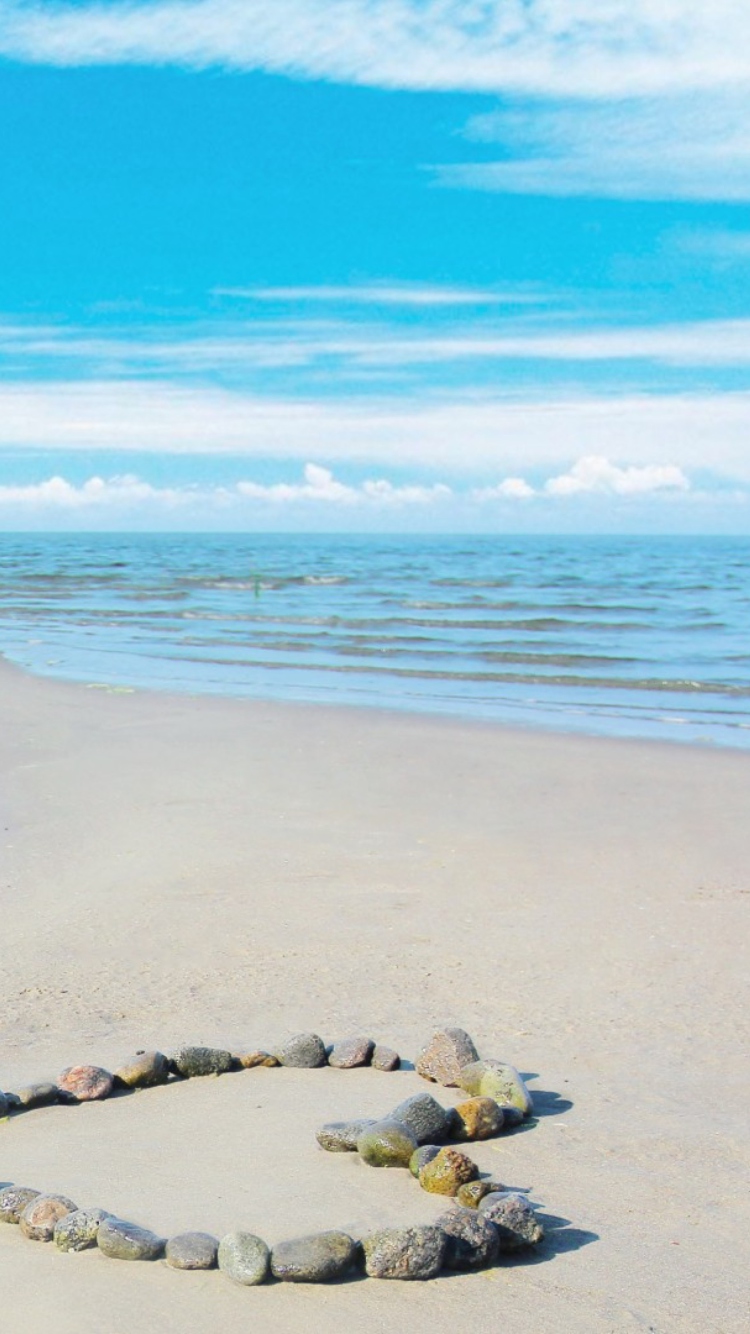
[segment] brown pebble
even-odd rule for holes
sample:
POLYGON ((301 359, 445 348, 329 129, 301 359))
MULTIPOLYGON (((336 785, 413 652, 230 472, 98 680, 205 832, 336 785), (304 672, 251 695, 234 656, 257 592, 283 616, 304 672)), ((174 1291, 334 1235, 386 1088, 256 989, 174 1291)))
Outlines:
POLYGON ((401 1059, 398 1053, 394 1050, 388 1047, 378 1044, 376 1044, 371 1057, 371 1066, 375 1069, 386 1072, 392 1072, 400 1068, 401 1059))
POLYGON ((454 1110, 458 1128, 455 1137, 461 1140, 474 1141, 487 1139, 496 1135, 502 1130, 504 1123, 504 1115, 503 1110, 494 1099, 487 1097, 476 1097, 458 1104, 454 1110))
POLYGON ((278 1067, 280 1063, 276 1057, 262 1049, 245 1053, 234 1054, 233 1058, 242 1069, 249 1069, 259 1067, 265 1067, 269 1068, 278 1067))
POLYGON ((62 1093, 79 1102, 103 1099, 109 1096, 113 1087, 113 1075, 102 1068, 88 1065, 79 1065, 66 1069, 59 1077, 57 1083, 62 1093))
POLYGON ((20 1231, 30 1240, 47 1242, 52 1241, 56 1223, 70 1213, 76 1211, 77 1207, 70 1199, 61 1195, 40 1195, 28 1203, 20 1218, 20 1231))

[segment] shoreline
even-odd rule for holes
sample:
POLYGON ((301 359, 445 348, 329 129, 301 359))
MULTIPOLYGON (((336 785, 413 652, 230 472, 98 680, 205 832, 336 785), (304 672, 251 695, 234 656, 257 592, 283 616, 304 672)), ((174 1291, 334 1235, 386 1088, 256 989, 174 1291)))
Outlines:
MULTIPOLYGON (((466 1026, 483 1053, 509 1059, 527 1073, 543 1114, 528 1131, 477 1147, 482 1169, 526 1189, 552 1223, 548 1249, 534 1260, 424 1285, 359 1283, 327 1289, 243 1291, 210 1274, 197 1281, 155 1265, 121 1265, 97 1255, 58 1256, 0 1226, 0 1260, 8 1315, 78 1334, 106 1329, 245 1329, 255 1315, 283 1330, 429 1329, 506 1320, 515 1331, 733 1331, 743 1329, 747 1073, 743 1059, 747 868, 750 857, 747 757, 735 750, 535 731, 396 712, 103 689, 35 676, 0 661, 0 794, 4 830, 3 1088, 54 1075, 76 1060, 114 1067, 139 1046, 271 1044, 299 1029, 314 1028, 329 1041, 363 1029, 411 1057, 434 1023, 466 1026)), ((3 1178, 65 1191, 80 1204, 115 1208, 154 1228, 254 1226, 260 1210, 273 1240, 313 1226, 389 1220, 427 1221, 444 1207, 397 1174, 357 1171, 347 1155, 321 1155, 311 1139, 316 1125, 345 1115, 382 1113, 423 1084, 416 1076, 328 1071, 321 1081, 264 1082, 262 1071, 79 1109, 49 1109, 4 1125, 3 1178)))

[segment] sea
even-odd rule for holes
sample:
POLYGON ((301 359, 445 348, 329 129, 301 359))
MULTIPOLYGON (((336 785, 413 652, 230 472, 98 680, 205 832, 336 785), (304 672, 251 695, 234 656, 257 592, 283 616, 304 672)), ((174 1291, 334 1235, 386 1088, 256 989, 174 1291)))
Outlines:
POLYGON ((426 713, 523 727, 750 748, 750 538, 411 536, 224 534, 0 534, 0 654, 33 673, 114 688, 135 688, 426 713))

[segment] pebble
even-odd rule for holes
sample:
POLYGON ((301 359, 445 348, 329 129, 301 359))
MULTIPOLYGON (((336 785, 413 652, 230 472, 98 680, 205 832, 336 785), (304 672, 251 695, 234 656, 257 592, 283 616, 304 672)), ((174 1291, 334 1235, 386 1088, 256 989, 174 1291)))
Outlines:
POLYGON ((159 1258, 164 1252, 165 1240, 146 1229, 120 1219, 108 1217, 101 1221, 97 1234, 97 1244, 102 1253, 111 1258, 130 1261, 143 1260, 153 1260, 159 1258))
POLYGON ((533 1209, 524 1196, 513 1192, 489 1193, 480 1203, 480 1212, 494 1224, 499 1233, 499 1247, 501 1252, 511 1252, 521 1248, 539 1243, 544 1238, 544 1229, 533 1209))
POLYGON ((24 1108, 30 1110, 42 1106, 54 1104, 58 1101, 59 1093, 58 1086, 50 1082, 41 1082, 22 1088, 17 1094, 19 1105, 24 1108))
POLYGON ((386 1072, 391 1072, 399 1069, 401 1063, 401 1059, 398 1053, 394 1050, 386 1046, 376 1044, 371 1057, 371 1066, 375 1069, 386 1072))
POLYGON ((77 1209, 73 1201, 61 1195, 39 1195, 27 1204, 20 1217, 20 1230, 29 1240, 47 1242, 53 1239, 56 1222, 77 1209))
POLYGON ((502 1109, 494 1099, 487 1097, 475 1097, 458 1104, 454 1109, 454 1136, 461 1141, 479 1141, 488 1139, 500 1133, 504 1125, 504 1114, 502 1109))
POLYGON ((8 1116, 11 1109, 11 1102, 4 1092, 0 1092, 0 1119, 3 1119, 8 1116))
POLYGON ((249 1069, 259 1067, 264 1067, 269 1068, 278 1067, 280 1063, 277 1057, 263 1050, 255 1050, 255 1051, 237 1054, 234 1055, 235 1062, 243 1069, 249 1069))
POLYGON ((115 1081, 129 1088, 151 1087, 166 1083, 170 1075, 170 1064, 168 1058, 159 1051, 149 1051, 138 1053, 115 1072, 115 1081))
POLYGON ((0 1191, 0 1220, 7 1223, 18 1224, 22 1213, 29 1203, 40 1195, 39 1191, 29 1188, 19 1187, 11 1185, 0 1191))
POLYGON ((112 1091, 114 1081, 112 1074, 102 1068, 89 1065, 79 1065, 65 1069, 57 1080, 57 1087, 62 1094, 78 1102, 106 1099, 112 1091))
POLYGON ((420 1169, 418 1180, 423 1189, 431 1193, 455 1196, 460 1186, 476 1178, 478 1174, 478 1167, 468 1156, 450 1147, 445 1147, 434 1158, 420 1169))
POLYGON ((271 1255, 271 1271, 276 1278, 292 1282, 326 1282, 339 1279, 351 1269, 359 1249, 357 1243, 347 1234, 336 1230, 284 1242, 273 1248, 271 1255))
POLYGON ((269 1269, 270 1252, 266 1244, 258 1237, 250 1233, 238 1231, 226 1235, 218 1245, 218 1266, 230 1279, 239 1284, 250 1286, 261 1284, 266 1279, 269 1269))
POLYGON ((458 1028, 445 1028, 434 1031, 430 1039, 419 1052, 415 1065, 418 1074, 427 1079, 450 1087, 459 1085, 461 1071, 463 1067, 479 1059, 478 1053, 472 1039, 465 1030, 458 1028))
POLYGON ((178 1074, 186 1078, 207 1076, 220 1074, 228 1072, 233 1067, 233 1057, 229 1051, 198 1046, 185 1046, 172 1056, 171 1064, 178 1074))
POLYGON ((436 1276, 442 1267, 447 1249, 448 1239, 440 1228, 431 1225, 381 1230, 365 1238, 362 1243, 365 1260, 365 1269, 368 1277, 384 1279, 425 1280, 436 1276))
POLYGON ((330 1152, 345 1152, 356 1151, 359 1139, 365 1131, 375 1124, 375 1120, 362 1118, 343 1122, 327 1123, 316 1134, 317 1141, 322 1148, 330 1152))
POLYGON ((54 1229, 54 1240, 59 1249, 68 1252, 72 1251, 77 1252, 95 1246, 100 1225, 108 1215, 105 1211, 98 1209, 77 1209, 67 1214, 58 1220, 54 1229))
POLYGON ((408 1126, 415 1136, 418 1144, 434 1143, 447 1138, 450 1124, 446 1111, 430 1093, 424 1092, 413 1095, 402 1102, 388 1114, 388 1119, 399 1121, 408 1126))
POLYGON ((524 1116, 530 1115, 533 1109, 531 1096, 519 1072, 509 1064, 494 1060, 476 1061, 466 1067, 461 1071, 460 1087, 473 1096, 486 1096, 492 1098, 502 1106, 507 1104, 517 1107, 524 1116))
POLYGON ((460 1186, 456 1196, 456 1203, 464 1207, 475 1210, 479 1208, 481 1201, 489 1194, 502 1192, 506 1188, 499 1183, 490 1181, 486 1180, 473 1180, 460 1186))
POLYGON ((167 1263, 170 1267, 181 1270, 204 1270, 216 1267, 219 1241, 208 1233, 188 1232, 171 1238, 167 1241, 165 1254, 167 1263))
POLYGON ((412 1155, 417 1146, 416 1138, 410 1129, 401 1122, 388 1119, 373 1124, 364 1131, 357 1143, 358 1153, 367 1164, 377 1167, 408 1167, 412 1155))
POLYGON ((444 1264, 446 1269, 469 1270, 486 1266, 494 1262, 499 1254, 499 1236, 497 1228, 487 1218, 472 1209, 450 1209, 436 1221, 448 1239, 444 1264))
POLYGON ((318 1068, 326 1065, 326 1049, 322 1039, 315 1033, 303 1033, 294 1036, 287 1040, 276 1053, 279 1063, 283 1066, 301 1068, 318 1068))
POLYGON ((331 1067, 346 1069, 369 1065, 375 1045, 371 1038, 363 1037, 350 1037, 334 1043, 328 1055, 328 1063, 331 1067))
POLYGON ((416 1149, 412 1155, 409 1162, 409 1168, 411 1172, 415 1177, 419 1177, 419 1173, 422 1167, 434 1159, 440 1151, 440 1146, 434 1145, 424 1145, 416 1149))

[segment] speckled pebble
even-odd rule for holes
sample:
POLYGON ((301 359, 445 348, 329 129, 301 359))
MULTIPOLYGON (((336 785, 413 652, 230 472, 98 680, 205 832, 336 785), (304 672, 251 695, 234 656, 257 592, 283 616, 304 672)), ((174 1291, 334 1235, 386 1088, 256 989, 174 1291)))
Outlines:
POLYGON ((431 1193, 455 1196, 460 1186, 476 1178, 478 1174, 478 1167, 468 1156, 450 1147, 440 1149, 438 1154, 421 1168, 419 1174, 419 1182, 423 1189, 431 1193))
POLYGON ((57 1221, 77 1210, 76 1204, 71 1200, 61 1195, 39 1195, 27 1204, 20 1217, 20 1230, 29 1240, 47 1242, 52 1241, 57 1221))
POLYGON ((350 1037, 334 1043, 328 1055, 328 1063, 331 1067, 346 1069, 364 1066, 369 1063, 374 1049, 374 1042, 368 1037, 350 1037))
POLYGON ((459 1086, 462 1067, 478 1060, 478 1053, 470 1036, 465 1030, 458 1028, 445 1028, 434 1031, 431 1037, 418 1054, 415 1065, 418 1074, 427 1079, 445 1086, 459 1086))
POLYGON ((11 1185, 0 1191, 0 1221, 13 1224, 18 1224, 22 1213, 28 1204, 40 1195, 39 1190, 11 1185))
POLYGON ((218 1266, 232 1281, 245 1286, 255 1286, 265 1281, 269 1272, 270 1253, 266 1243, 260 1238, 250 1233, 237 1231, 226 1235, 219 1244, 218 1253, 218 1266))
POLYGON ((275 1053, 282 1066, 301 1068, 319 1068, 327 1064, 325 1042, 315 1033, 302 1033, 294 1036, 287 1040, 275 1053))
POLYGON ((503 1110, 494 1099, 487 1097, 475 1097, 458 1104, 454 1109, 453 1134, 456 1139, 469 1142, 485 1140, 497 1135, 502 1131, 504 1124, 504 1115, 503 1110))
POLYGON ((480 1212, 498 1228, 500 1252, 511 1252, 524 1247, 538 1244, 544 1238, 544 1228, 533 1209, 524 1196, 514 1192, 489 1193, 480 1204, 480 1212))
POLYGON ((425 1280, 437 1276, 443 1264, 447 1247, 447 1238, 440 1228, 431 1226, 418 1226, 403 1228, 383 1229, 363 1239, 366 1274, 371 1278, 406 1280, 425 1280))
POLYGON ((398 1121, 407 1126, 415 1136, 418 1144, 441 1142, 448 1137, 449 1120, 444 1109, 430 1093, 424 1092, 413 1095, 402 1102, 389 1113, 388 1119, 398 1121))
POLYGON ((188 1232, 172 1237, 167 1241, 165 1253, 167 1263, 170 1267, 181 1270, 204 1270, 216 1267, 219 1241, 208 1233, 188 1232))
POLYGON ((398 1053, 394 1050, 384 1045, 376 1044, 371 1057, 371 1066, 375 1069, 386 1072, 392 1072, 400 1068, 401 1063, 401 1059, 398 1053))
POLYGON ((108 1097, 112 1090, 114 1081, 112 1074, 102 1068, 89 1065, 79 1065, 65 1069, 57 1080, 58 1089, 65 1097, 78 1102, 100 1100, 108 1097))
POLYGON ((225 1073, 232 1069, 233 1063, 232 1054, 227 1050, 196 1046, 186 1046, 177 1051, 171 1058, 171 1063, 177 1073, 186 1078, 201 1077, 225 1073))
POLYGON ((448 1238, 444 1265, 446 1269, 469 1270, 486 1266, 494 1262, 499 1252, 499 1237, 497 1229, 492 1222, 474 1210, 458 1208, 452 1209, 437 1220, 437 1224, 448 1238))
POLYGON ((76 1252, 96 1246, 98 1230, 101 1224, 108 1215, 103 1209, 75 1209, 59 1219, 54 1228, 54 1241, 59 1249, 66 1252, 76 1252))

